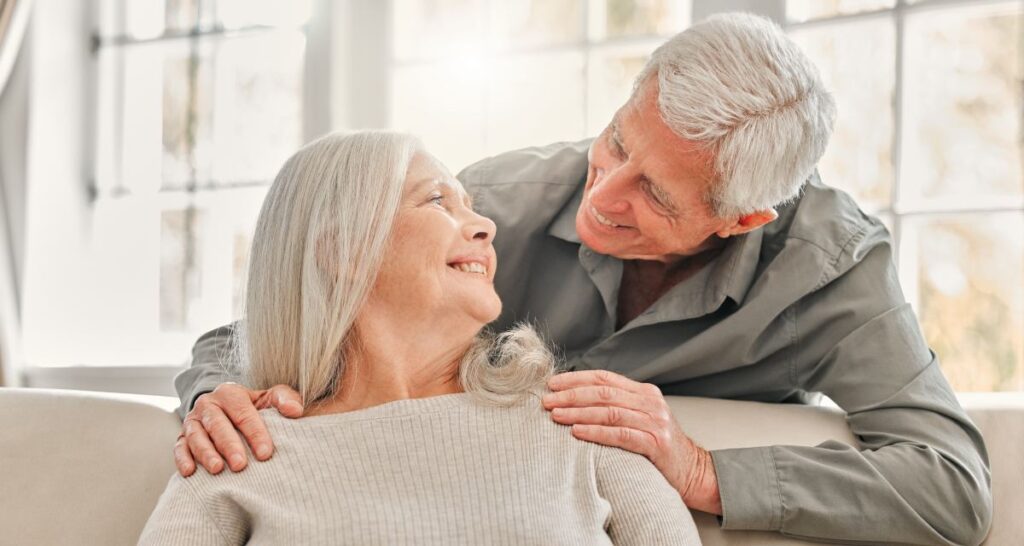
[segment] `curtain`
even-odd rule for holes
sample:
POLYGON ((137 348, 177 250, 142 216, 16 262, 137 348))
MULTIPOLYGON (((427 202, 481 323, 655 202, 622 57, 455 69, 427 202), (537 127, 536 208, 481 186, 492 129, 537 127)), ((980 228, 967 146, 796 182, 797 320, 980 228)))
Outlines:
POLYGON ((19 382, 16 371, 20 363, 20 291, 24 252, 26 148, 27 137, 28 69, 27 51, 21 47, 28 20, 30 0, 0 0, 0 386, 17 386, 19 382))

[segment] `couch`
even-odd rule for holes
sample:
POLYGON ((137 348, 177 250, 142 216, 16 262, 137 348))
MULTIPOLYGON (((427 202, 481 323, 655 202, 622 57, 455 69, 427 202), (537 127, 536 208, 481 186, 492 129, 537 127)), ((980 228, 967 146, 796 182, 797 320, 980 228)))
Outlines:
MULTIPOLYGON (((25 545, 77 544, 113 545, 134 543, 174 469, 171 452, 181 424, 172 409, 178 404, 175 398, 60 390, 0 388, 0 544, 25 545)), ((709 449, 774 444, 813 445, 828 439, 854 443, 840 410, 824 406, 779 405, 750 402, 672 397, 668 400, 687 433, 709 449)), ((1024 393, 1004 394, 964 395, 961 400, 986 437, 992 466, 995 514, 992 529, 985 545, 1024 545, 1024 393)), ((809 544, 772 533, 720 531, 713 516, 695 513, 701 535, 706 545, 758 545, 809 544)))

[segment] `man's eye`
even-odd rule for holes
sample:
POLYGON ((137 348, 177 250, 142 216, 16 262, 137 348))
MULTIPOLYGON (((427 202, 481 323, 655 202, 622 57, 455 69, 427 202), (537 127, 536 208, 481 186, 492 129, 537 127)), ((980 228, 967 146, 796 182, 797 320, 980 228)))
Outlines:
POLYGON ((650 183, 644 183, 644 189, 649 198, 655 206, 665 213, 669 213, 671 212, 670 208, 658 194, 657 192, 650 183))

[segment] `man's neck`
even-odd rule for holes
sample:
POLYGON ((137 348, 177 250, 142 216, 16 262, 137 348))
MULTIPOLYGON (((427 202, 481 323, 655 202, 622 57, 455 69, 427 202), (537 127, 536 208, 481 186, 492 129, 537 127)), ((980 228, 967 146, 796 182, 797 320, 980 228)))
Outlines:
POLYGON ((677 260, 668 262, 640 260, 627 260, 623 262, 623 272, 619 291, 616 329, 620 329, 645 311, 675 286, 691 277, 709 264, 720 254, 725 245, 714 246, 697 254, 683 257, 677 260))

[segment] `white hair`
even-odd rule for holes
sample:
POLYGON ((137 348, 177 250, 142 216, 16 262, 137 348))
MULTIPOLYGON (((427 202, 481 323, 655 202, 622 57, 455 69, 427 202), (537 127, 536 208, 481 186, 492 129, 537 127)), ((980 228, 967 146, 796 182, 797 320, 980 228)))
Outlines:
MULTIPOLYGON (((240 367, 247 385, 258 390, 284 383, 299 392, 305 406, 335 395, 347 362, 359 348, 354 323, 375 283, 397 217, 409 165, 423 145, 413 136, 392 132, 370 131, 324 136, 302 148, 286 161, 268 192, 259 215, 251 249, 244 318, 235 329, 233 364, 240 367)), ((460 379, 464 389, 494 403, 512 403, 528 391, 539 389, 553 372, 554 358, 532 328, 523 325, 502 335, 479 334, 460 363, 460 379)))
POLYGON ((734 13, 713 16, 676 35, 656 50, 636 80, 635 89, 639 89, 651 76, 656 76, 659 88, 658 107, 663 120, 679 137, 700 143, 713 154, 713 177, 708 201, 719 217, 733 217, 776 207, 795 198, 825 150, 835 119, 835 102, 823 84, 817 69, 795 43, 771 20, 751 14, 734 13))

